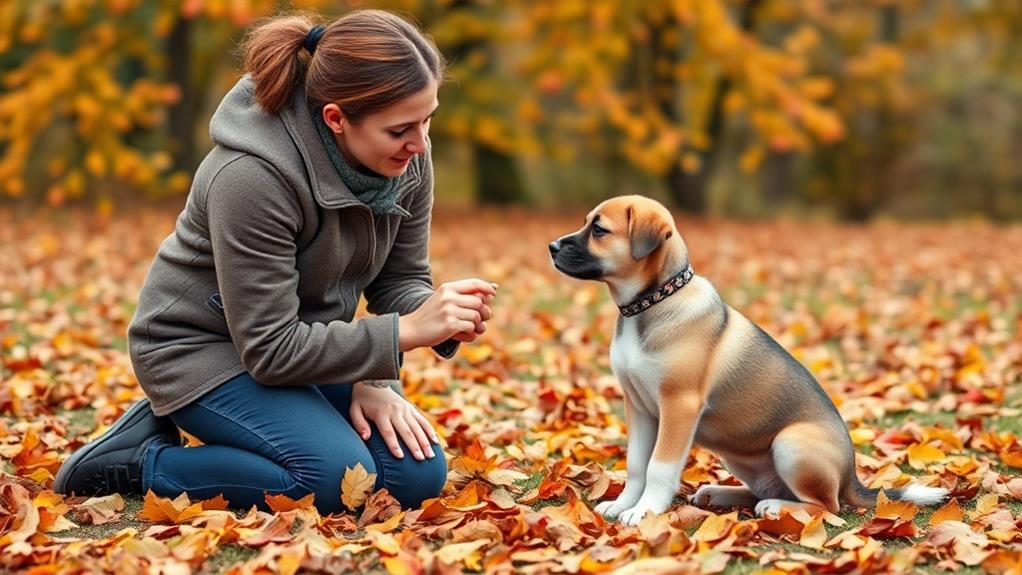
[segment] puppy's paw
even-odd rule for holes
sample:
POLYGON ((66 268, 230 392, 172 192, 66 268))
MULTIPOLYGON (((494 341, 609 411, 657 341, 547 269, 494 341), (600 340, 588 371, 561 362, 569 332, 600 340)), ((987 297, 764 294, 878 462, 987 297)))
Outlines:
POLYGON ((617 518, 630 506, 627 501, 620 499, 613 501, 605 501, 600 503, 594 507, 594 511, 606 518, 612 520, 617 518))
POLYGON ((664 511, 655 509, 640 502, 633 507, 622 512, 618 520, 621 524, 631 526, 638 525, 646 514, 649 513, 658 514, 664 511))
POLYGON ((775 519, 780 517, 783 504, 783 500, 777 499, 765 499, 758 502, 755 509, 757 516, 762 517, 773 518, 775 519))
POLYGON ((689 502, 694 506, 705 509, 715 505, 714 502, 714 495, 717 490, 715 485, 702 485, 695 493, 689 497, 689 502))

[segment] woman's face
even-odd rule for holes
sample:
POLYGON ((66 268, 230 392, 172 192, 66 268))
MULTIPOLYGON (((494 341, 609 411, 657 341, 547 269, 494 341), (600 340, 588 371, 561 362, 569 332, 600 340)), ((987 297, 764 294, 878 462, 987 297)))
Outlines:
POLYGON ((425 153, 427 148, 426 138, 429 130, 430 120, 438 105, 437 95, 438 84, 434 79, 424 89, 384 109, 365 116, 352 123, 335 104, 327 104, 323 109, 323 118, 334 133, 335 140, 346 159, 352 166, 369 170, 385 177, 396 177, 402 175, 415 155, 425 153))

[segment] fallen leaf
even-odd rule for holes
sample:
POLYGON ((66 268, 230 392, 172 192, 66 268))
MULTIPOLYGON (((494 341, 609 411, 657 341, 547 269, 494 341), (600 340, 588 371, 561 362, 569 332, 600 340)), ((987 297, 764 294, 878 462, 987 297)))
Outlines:
POLYGON ((365 501, 368 494, 373 490, 376 480, 376 474, 367 472, 360 462, 353 468, 347 468, 341 482, 342 501, 349 509, 353 511, 362 506, 365 501))

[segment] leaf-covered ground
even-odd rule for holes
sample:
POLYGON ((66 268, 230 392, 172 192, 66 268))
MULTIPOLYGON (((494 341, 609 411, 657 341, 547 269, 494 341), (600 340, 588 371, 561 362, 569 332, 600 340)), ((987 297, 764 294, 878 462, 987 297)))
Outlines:
POLYGON ((828 224, 680 221, 696 270, 713 281, 727 301, 772 334, 810 368, 841 409, 857 448, 859 476, 870 486, 895 487, 912 480, 949 488, 955 499, 938 510, 882 501, 876 512, 848 508, 838 516, 785 516, 778 520, 757 520, 748 509, 706 512, 686 505, 684 496, 702 484, 733 481, 711 453, 694 449, 683 475, 683 492, 670 512, 631 529, 605 522, 591 511, 594 502, 614 496, 622 488, 625 436, 620 392, 609 369, 608 346, 617 311, 600 285, 564 279, 548 263, 546 243, 580 225, 582 213, 441 213, 436 216, 432 249, 437 280, 479 276, 501 284, 490 329, 480 343, 463 347, 455 361, 441 362, 425 351, 408 354, 403 375, 406 393, 432 418, 445 442, 451 471, 444 495, 414 510, 400 510, 387 493, 364 494, 364 470, 353 470, 345 482, 345 501, 365 505, 348 514, 321 517, 308 502, 269 497, 271 511, 225 509, 225 502, 150 497, 64 498, 50 492, 53 475, 67 454, 101 432, 140 395, 126 355, 124 336, 140 286, 159 241, 171 230, 175 213, 168 211, 127 210, 106 220, 75 211, 35 216, 0 212, 0 569, 35 572, 259 572, 522 573, 671 572, 739 573, 1022 572, 1022 424, 1019 420, 1022 361, 1022 229, 979 225, 878 224, 859 228, 828 224))

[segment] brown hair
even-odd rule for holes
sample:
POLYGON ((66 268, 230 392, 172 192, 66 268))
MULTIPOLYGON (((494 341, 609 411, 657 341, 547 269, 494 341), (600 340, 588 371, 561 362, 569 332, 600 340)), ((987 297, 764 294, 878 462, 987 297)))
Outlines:
POLYGON ((324 25, 325 29, 311 55, 305 46, 306 35, 321 21, 319 17, 305 13, 273 17, 258 22, 248 33, 241 46, 245 71, 251 75, 255 83, 255 97, 260 106, 269 113, 276 113, 289 104, 296 87, 303 81, 310 105, 315 106, 336 102, 351 121, 387 107, 424 89, 431 79, 439 82, 443 80, 444 60, 431 39, 411 23, 391 13, 380 10, 357 10, 324 25))

